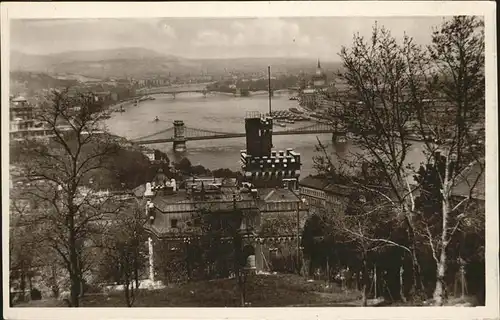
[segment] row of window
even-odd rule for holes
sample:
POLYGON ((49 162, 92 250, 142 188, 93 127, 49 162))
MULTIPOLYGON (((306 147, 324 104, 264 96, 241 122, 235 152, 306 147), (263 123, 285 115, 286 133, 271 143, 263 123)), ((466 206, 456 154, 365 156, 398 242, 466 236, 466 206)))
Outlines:
POLYGON ((325 198, 325 194, 324 191, 321 191, 313 189, 307 188, 302 187, 301 189, 301 193, 305 195, 313 196, 319 198, 323 199, 325 198))
MULTIPOLYGON (((194 219, 186 221, 186 226, 189 227, 200 227, 201 225, 201 218, 198 217, 194 219)), ((217 221, 214 227, 217 229, 218 228, 223 228, 223 229, 228 227, 228 220, 224 219, 219 219, 221 220, 217 221)), ((180 228, 179 221, 178 219, 174 218, 170 220, 170 228, 174 229, 179 228, 180 228)), ((255 225, 257 220, 254 218, 245 218, 244 222, 246 226, 251 227, 249 226, 255 225)))

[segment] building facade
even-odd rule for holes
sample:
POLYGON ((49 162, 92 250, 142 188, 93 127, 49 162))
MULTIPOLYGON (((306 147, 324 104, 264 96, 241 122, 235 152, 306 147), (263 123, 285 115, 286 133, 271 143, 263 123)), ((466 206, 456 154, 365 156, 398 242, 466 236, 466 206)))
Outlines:
POLYGON ((14 141, 18 141, 30 138, 43 138, 50 137, 52 134, 51 130, 45 128, 41 125, 36 123, 35 118, 35 113, 36 111, 33 105, 28 102, 26 98, 19 96, 21 97, 11 98, 9 107, 10 133, 10 139, 14 141))
POLYGON ((349 200, 348 198, 351 193, 351 189, 349 187, 331 183, 323 178, 308 176, 301 180, 299 184, 300 188, 300 195, 305 201, 309 207, 311 214, 325 212, 325 210, 329 212, 341 214, 345 212, 349 200))
MULTIPOLYGON (((177 189, 175 181, 162 178, 160 173, 153 181, 135 191, 144 204, 148 222, 143 226, 150 235, 150 280, 175 281, 183 276, 171 276, 178 271, 167 269, 167 259, 179 259, 182 265, 181 269, 189 269, 184 260, 209 241, 217 241, 227 248, 217 253, 213 263, 228 263, 234 242, 235 232, 242 237, 244 247, 249 248, 254 258, 256 270, 271 270, 274 253, 278 247, 288 241, 287 248, 298 248, 301 233, 308 216, 308 210, 298 195, 291 190, 283 188, 254 188, 247 184, 240 185, 235 179, 198 178, 186 181, 184 189, 177 189), (224 250, 230 255, 224 255, 224 250)), ((184 273, 184 277, 194 278, 192 271, 184 273)), ((231 266, 227 266, 227 270, 234 270, 231 266)), ((204 274, 211 273, 208 269, 204 274)))
POLYGON ((182 184, 168 179, 160 171, 153 181, 137 188, 135 194, 143 204, 148 221, 144 227, 149 234, 150 280, 175 281, 196 278, 198 274, 218 276, 226 276, 235 271, 234 263, 237 246, 242 247, 243 256, 251 260, 255 270, 280 270, 284 268, 299 268, 301 255, 300 242, 302 231, 309 214, 308 208, 298 194, 298 180, 300 173, 300 155, 291 149, 284 151, 274 151, 272 144, 272 119, 262 117, 257 113, 251 113, 246 119, 247 148, 241 152, 243 177, 241 182, 235 179, 193 178, 182 182, 183 189, 177 187, 182 184), (218 273, 213 275, 215 269, 218 273))

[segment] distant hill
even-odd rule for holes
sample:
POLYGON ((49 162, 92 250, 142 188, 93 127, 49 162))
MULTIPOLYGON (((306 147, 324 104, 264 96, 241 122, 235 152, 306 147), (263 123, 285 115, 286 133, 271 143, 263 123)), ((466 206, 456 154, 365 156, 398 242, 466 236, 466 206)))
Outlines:
MULTIPOLYGON (((213 59, 195 60, 210 73, 224 72, 224 70, 231 71, 246 71, 250 72, 267 71, 267 66, 271 66, 272 72, 285 72, 297 73, 301 71, 311 73, 315 71, 317 64, 317 60, 302 58, 236 58, 232 59, 213 59)), ((322 68, 326 71, 333 72, 340 68, 340 62, 321 62, 322 68)))
POLYGON ((105 50, 83 51, 70 51, 51 55, 53 57, 61 62, 84 61, 95 61, 118 60, 134 60, 155 59, 159 58, 166 59, 177 60, 178 58, 170 56, 148 49, 136 47, 129 47, 131 48, 109 49, 105 50))
POLYGON ((175 69, 177 64, 182 60, 174 56, 165 55, 151 50, 140 48, 121 48, 117 49, 88 51, 72 51, 47 55, 31 55, 13 51, 10 58, 12 71, 24 71, 77 74, 97 78, 129 76, 138 76, 164 70, 175 69))
MULTIPOLYGON (((123 77, 127 76, 140 77, 149 75, 166 74, 178 75, 190 73, 198 74, 202 71, 217 75, 223 74, 227 71, 248 72, 266 71, 268 65, 272 66, 272 72, 291 72, 296 73, 302 70, 306 72, 313 72, 316 66, 316 61, 311 59, 281 58, 249 58, 227 59, 187 59, 161 53, 152 50, 141 48, 121 48, 117 49, 86 51, 72 51, 46 55, 34 55, 13 51, 10 57, 12 71, 21 71, 55 73, 62 74, 76 74, 94 78, 123 77)), ((339 64, 322 62, 322 67, 327 71, 335 71, 339 64)))

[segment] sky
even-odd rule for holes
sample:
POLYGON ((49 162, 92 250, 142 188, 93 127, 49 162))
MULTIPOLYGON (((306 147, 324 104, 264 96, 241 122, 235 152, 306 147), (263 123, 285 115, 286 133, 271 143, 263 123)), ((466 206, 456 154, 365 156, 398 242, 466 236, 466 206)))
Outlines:
POLYGON ((187 58, 207 59, 218 58, 268 57, 311 58, 332 61, 338 60, 338 53, 343 45, 349 46, 352 42, 353 34, 358 33, 368 37, 375 22, 390 30, 393 35, 399 38, 405 33, 414 38, 418 44, 429 44, 433 27, 440 26, 444 17, 419 17, 377 18, 363 17, 238 18, 185 18, 111 19, 57 19, 35 20, 13 20, 11 26, 11 50, 32 54, 47 54, 68 51, 111 49, 126 47, 140 47, 157 51, 161 53, 187 58))

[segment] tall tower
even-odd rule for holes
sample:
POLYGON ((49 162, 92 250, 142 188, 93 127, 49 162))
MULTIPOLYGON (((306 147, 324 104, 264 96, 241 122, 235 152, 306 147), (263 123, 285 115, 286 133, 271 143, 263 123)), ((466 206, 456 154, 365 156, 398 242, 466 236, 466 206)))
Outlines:
POLYGON ((312 79, 313 81, 313 85, 315 88, 316 89, 320 89, 324 88, 327 84, 327 79, 326 75, 323 71, 321 67, 320 60, 318 59, 316 72, 312 79))
POLYGON ((258 112, 247 113, 245 122, 247 149, 240 152, 242 169, 244 176, 244 181, 251 182, 256 188, 267 187, 282 187, 286 184, 288 188, 297 189, 301 165, 300 158, 300 154, 295 152, 291 148, 284 151, 280 151, 272 150, 272 130, 273 122, 271 117, 262 118, 258 112))
POLYGON ((272 118, 268 117, 262 118, 259 112, 248 112, 245 120, 246 142, 247 147, 246 151, 248 155, 259 157, 268 156, 271 154, 272 144, 272 129, 273 127, 272 118))

